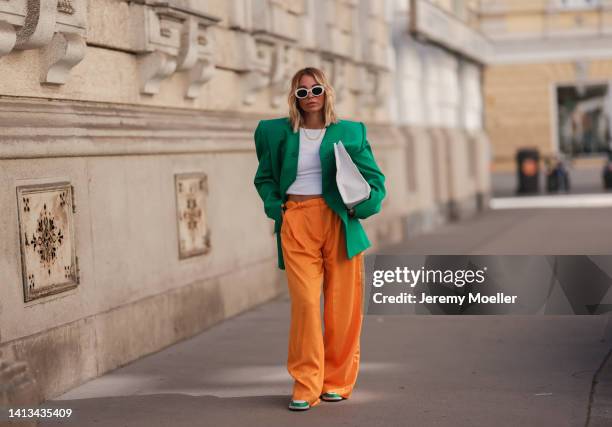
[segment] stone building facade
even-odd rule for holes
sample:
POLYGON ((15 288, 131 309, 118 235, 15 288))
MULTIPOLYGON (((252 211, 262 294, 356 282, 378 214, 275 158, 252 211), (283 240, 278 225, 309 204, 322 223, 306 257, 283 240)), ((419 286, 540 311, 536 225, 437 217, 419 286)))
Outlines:
MULTIPOLYGON (((398 62, 398 49, 411 29, 394 19, 399 14, 410 16, 408 1, 337 0, 0 0, 0 254, 0 374, 5 382, 1 403, 52 398, 83 382, 198 333, 216 323, 266 301, 283 291, 282 273, 276 267, 275 237, 252 182, 257 165, 252 134, 259 119, 284 116, 289 79, 300 66, 312 65, 324 68, 337 92, 339 117, 366 122, 369 140, 387 180, 388 194, 381 214, 363 223, 374 246, 395 242, 447 220, 468 215, 484 207, 489 192, 486 138, 481 122, 479 67, 455 46, 439 52, 431 41, 421 45, 436 58, 423 73, 414 75, 406 51, 398 62), (428 94, 415 91, 424 84, 428 94)), ((430 8, 424 11, 442 26, 469 33, 468 27, 454 25, 430 8)), ((435 27, 414 31, 435 36, 435 27)), ((453 43, 448 37, 435 44, 453 43)))
POLYGON ((488 137, 484 129, 484 110, 481 81, 486 58, 492 48, 488 40, 475 30, 469 3, 462 0, 440 0, 436 2, 424 1, 397 1, 392 35, 395 58, 393 120, 404 136, 406 144, 405 170, 410 204, 422 207, 409 217, 418 227, 438 224, 450 218, 459 218, 487 206, 490 185, 489 168, 490 151, 488 137))
POLYGON ((486 108, 486 125, 493 147, 495 168, 501 170, 514 167, 514 155, 520 147, 535 147, 545 157, 563 154, 589 164, 589 158, 599 164, 610 141, 610 126, 612 122, 612 47, 612 2, 605 0, 482 0, 477 12, 480 29, 494 45, 494 50, 487 60, 484 88, 486 108))

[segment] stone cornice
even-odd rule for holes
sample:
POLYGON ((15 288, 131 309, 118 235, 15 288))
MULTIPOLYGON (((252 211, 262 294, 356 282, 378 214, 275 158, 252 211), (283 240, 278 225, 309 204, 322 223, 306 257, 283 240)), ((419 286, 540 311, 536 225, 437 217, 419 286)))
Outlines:
POLYGON ((118 155, 147 155, 219 152, 250 152, 254 150, 253 131, 261 116, 233 112, 221 113, 196 110, 95 103, 37 100, 13 100, 0 97, 0 159, 103 156, 118 155))
POLYGON ((552 37, 547 39, 538 37, 528 38, 519 38, 494 41, 495 51, 488 59, 488 64, 535 63, 557 61, 565 61, 572 62, 578 59, 609 59, 612 55, 612 35, 593 37, 552 37))

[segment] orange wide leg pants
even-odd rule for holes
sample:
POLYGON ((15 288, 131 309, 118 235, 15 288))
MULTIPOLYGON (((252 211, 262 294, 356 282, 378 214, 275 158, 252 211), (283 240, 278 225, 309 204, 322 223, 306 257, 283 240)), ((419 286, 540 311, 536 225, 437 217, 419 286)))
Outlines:
POLYGON ((292 400, 307 400, 312 407, 320 403, 320 393, 335 392, 346 398, 350 397, 358 375, 360 356, 360 336, 363 313, 362 303, 363 299, 362 279, 363 253, 357 254, 351 259, 347 258, 344 232, 341 219, 326 203, 322 197, 299 202, 287 201, 281 229, 281 243, 291 302, 291 320, 288 351, 287 368, 294 381, 292 400), (324 334, 322 330, 320 306, 321 288, 324 293, 324 334))

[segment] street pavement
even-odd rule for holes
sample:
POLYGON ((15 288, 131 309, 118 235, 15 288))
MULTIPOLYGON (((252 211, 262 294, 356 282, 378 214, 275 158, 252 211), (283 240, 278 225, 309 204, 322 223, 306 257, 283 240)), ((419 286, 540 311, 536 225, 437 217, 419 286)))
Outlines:
MULTIPOLYGON (((60 425, 91 426, 346 426, 579 426, 597 426, 612 425, 612 415, 605 405, 611 397, 610 364, 603 363, 612 346, 610 316, 377 316, 365 315, 361 339, 361 370, 354 393, 349 400, 334 403, 324 402, 302 413, 287 410, 293 382, 285 368, 291 302, 286 293, 274 300, 225 321, 194 337, 148 356, 84 384, 47 403, 45 407, 73 408, 74 416, 60 425)), ((381 249, 376 253, 451 254, 612 254, 612 208, 559 208, 551 209, 493 209, 465 221, 443 226, 434 232, 413 237, 401 244, 381 249)), ((58 425, 47 421, 39 425, 58 425)))

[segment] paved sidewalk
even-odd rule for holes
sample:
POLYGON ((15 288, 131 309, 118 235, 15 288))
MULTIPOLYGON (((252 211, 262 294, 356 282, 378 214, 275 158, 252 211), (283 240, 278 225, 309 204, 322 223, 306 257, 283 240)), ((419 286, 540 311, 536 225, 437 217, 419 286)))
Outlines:
MULTIPOLYGON (((382 249, 379 253, 436 254, 503 255, 522 254, 555 255, 612 255, 612 206, 603 208, 560 208, 508 209, 490 210, 476 215, 458 223, 446 224, 429 233, 415 236, 403 243, 382 249)), ((604 196, 612 200, 612 194, 604 196)))
POLYGON ((214 327, 194 338, 121 368, 70 391, 51 404, 55 407, 71 407, 75 413, 70 426, 308 426, 316 425, 385 426, 585 426, 592 377, 610 345, 601 341, 604 323, 601 316, 565 317, 530 317, 366 316, 362 334, 362 367, 356 390, 351 399, 337 403, 324 402, 305 413, 293 413, 286 409, 291 390, 291 380, 284 367, 288 329, 289 299, 285 296, 214 327))
MULTIPOLYGON (((585 426, 594 376, 611 347, 605 316, 365 316, 363 329, 361 371, 352 399, 336 403, 325 402, 303 413, 293 413, 286 408, 291 394, 292 381, 285 368, 290 309, 288 295, 279 298, 220 324, 193 338, 146 357, 74 389, 44 406, 72 408, 76 415, 61 425, 90 426, 329 426, 539 426, 585 426)), ((493 211, 472 220, 446 226, 427 236, 422 236, 384 252, 441 253, 524 253, 529 247, 536 253, 611 253, 611 209, 493 211), (565 224, 555 235, 550 235, 552 228, 565 224), (588 232, 593 227, 599 228, 600 233, 588 232)))

